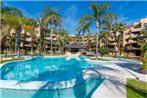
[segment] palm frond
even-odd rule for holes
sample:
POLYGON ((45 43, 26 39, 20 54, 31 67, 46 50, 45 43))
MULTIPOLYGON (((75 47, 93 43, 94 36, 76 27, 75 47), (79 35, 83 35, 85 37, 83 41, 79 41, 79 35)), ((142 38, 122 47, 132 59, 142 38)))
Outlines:
POLYGON ((94 16, 86 15, 82 17, 81 17, 79 21, 80 24, 82 24, 86 22, 87 21, 92 21, 93 17, 94 16))

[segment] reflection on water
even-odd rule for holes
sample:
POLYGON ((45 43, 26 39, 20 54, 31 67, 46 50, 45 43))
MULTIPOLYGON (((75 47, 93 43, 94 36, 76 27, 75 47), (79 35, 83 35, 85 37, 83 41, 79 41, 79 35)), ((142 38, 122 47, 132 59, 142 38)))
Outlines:
POLYGON ((96 79, 98 80, 92 79, 88 79, 90 80, 87 80, 82 83, 71 88, 65 89, 49 90, 45 90, 41 89, 37 91, 17 90, 13 90, 1 89, 1 96, 2 94, 1 98, 83 98, 87 97, 85 98, 90 98, 91 95, 98 86, 102 83, 103 79, 96 79))
POLYGON ((2 69, 2 74, 1 72, 2 77, 0 78, 3 80, 13 80, 30 81, 34 80, 41 81, 52 81, 61 80, 62 75, 63 76, 62 81, 73 79, 77 75, 79 75, 78 72, 84 70, 82 69, 88 68, 93 66, 97 66, 99 65, 90 64, 86 62, 85 62, 83 57, 74 58, 70 58, 67 61, 65 57, 59 58, 45 58, 37 57, 39 58, 31 59, 29 60, 12 63, 6 64, 2 69), (54 78, 55 76, 56 78, 56 79, 54 78), (41 78, 39 77, 42 76, 41 78), (60 79, 57 79, 58 78, 60 79))

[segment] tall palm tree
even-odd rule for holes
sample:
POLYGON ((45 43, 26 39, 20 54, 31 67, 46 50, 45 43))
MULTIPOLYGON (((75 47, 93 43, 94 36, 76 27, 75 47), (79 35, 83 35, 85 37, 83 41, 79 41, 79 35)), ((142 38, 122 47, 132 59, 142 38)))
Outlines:
POLYGON ((138 46, 139 44, 142 51, 143 55, 144 53, 146 57, 147 55, 147 29, 143 29, 139 35, 138 36, 138 46))
MULTIPOLYGON (((112 37, 116 38, 115 39, 115 54, 116 56, 117 46, 119 46, 118 43, 119 43, 118 40, 117 32, 119 27, 119 25, 120 24, 117 23, 113 24, 112 28, 112 32, 115 33, 112 37)), ((118 50, 119 50, 119 49, 118 48, 118 50)))
POLYGON ((57 8, 53 8, 45 7, 45 9, 42 13, 42 15, 41 13, 43 23, 47 26, 46 27, 50 26, 51 30, 51 56, 53 52, 53 31, 58 25, 61 30, 62 17, 58 14, 59 9, 57 8))
POLYGON ((119 48, 119 55, 123 54, 122 53, 123 48, 122 50, 123 44, 123 38, 124 32, 127 28, 126 23, 122 23, 124 22, 120 23, 115 23, 113 26, 113 30, 115 33, 116 34, 118 32, 120 33, 117 35, 115 35, 116 40, 117 44, 119 48))
POLYGON ((41 33, 40 36, 38 40, 39 44, 38 43, 39 54, 41 55, 42 54, 44 49, 44 45, 48 43, 45 43, 45 37, 49 35, 50 33, 50 29, 48 28, 47 27, 44 23, 43 21, 38 18, 37 21, 38 19, 38 23, 40 30, 41 33))
POLYGON ((98 60, 98 34, 99 30, 102 30, 100 29, 104 26, 102 25, 111 21, 109 20, 113 21, 111 20, 116 19, 116 15, 112 13, 109 13, 110 5, 109 3, 101 4, 96 4, 94 1, 90 6, 91 9, 93 13, 92 15, 86 15, 82 17, 80 21, 83 22, 83 21, 87 21, 94 22, 96 26, 96 57, 98 60))
POLYGON ((91 37, 92 39, 93 36, 91 32, 88 32, 87 36, 88 42, 88 47, 89 49, 88 48, 90 54, 91 51, 92 41, 91 37))
POLYGON ((104 44, 103 48, 107 48, 108 40, 109 35, 110 33, 106 31, 101 31, 101 33, 99 35, 99 40, 101 40, 104 44))
POLYGON ((3 10, 2 15, 2 19, 5 26, 4 27, 7 27, 7 31, 5 28, 6 31, 5 32, 3 28, 2 29, 3 33, 1 33, 3 36, 4 39, 7 35, 9 35, 11 29, 15 29, 17 33, 16 36, 17 34, 17 46, 18 58, 20 58, 20 39, 21 35, 20 34, 22 30, 22 29, 30 31, 30 29, 32 30, 31 26, 33 25, 31 24, 30 20, 23 16, 22 12, 18 9, 17 8, 9 7, 4 7, 3 10))
POLYGON ((138 36, 138 46, 139 44, 141 49, 142 55, 142 59, 143 63, 142 67, 143 69, 147 69, 147 28, 144 28, 138 36))
POLYGON ((80 24, 78 28, 77 27, 78 34, 79 36, 82 31, 82 42, 84 45, 84 36, 87 30, 87 32, 90 32, 89 27, 91 26, 91 22, 82 22, 78 23, 80 24))
POLYGON ((37 40, 35 39, 37 38, 35 33, 35 29, 37 26, 37 22, 35 21, 36 20, 30 19, 29 20, 30 23, 28 24, 32 26, 27 26, 25 29, 27 32, 28 30, 31 36, 31 55, 33 55, 33 52, 34 48, 33 50, 34 45, 37 40))
POLYGON ((68 43, 68 35, 69 35, 67 31, 63 29, 59 32, 59 36, 57 40, 58 40, 58 44, 60 48, 60 52, 63 53, 64 51, 64 45, 68 43))
POLYGON ((120 55, 122 54, 123 48, 123 43, 124 32, 127 28, 126 23, 120 23, 119 26, 119 30, 118 30, 120 33, 119 43, 120 55), (120 42, 120 38, 121 40, 122 42, 120 42), (121 45, 121 43, 122 43, 122 44, 121 45))

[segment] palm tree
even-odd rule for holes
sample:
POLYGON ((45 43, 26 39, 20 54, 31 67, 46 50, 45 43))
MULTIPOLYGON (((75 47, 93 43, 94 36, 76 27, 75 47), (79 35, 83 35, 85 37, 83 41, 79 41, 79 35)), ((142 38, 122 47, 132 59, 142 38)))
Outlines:
POLYGON ((91 32, 88 32, 87 36, 88 42, 88 46, 89 50, 88 48, 90 54, 91 51, 92 41, 91 39, 93 36, 91 32))
POLYGON ((87 32, 90 32, 89 27, 91 26, 91 22, 86 22, 88 23, 84 22, 80 22, 79 24, 81 25, 77 28, 78 34, 79 36, 82 31, 82 42, 84 45, 84 36, 87 30, 87 32))
MULTIPOLYGON (((9 35, 11 29, 15 29, 17 33, 17 39, 16 37, 17 42, 17 46, 18 58, 20 58, 20 39, 21 35, 20 34, 22 30, 23 29, 27 31, 28 29, 28 31, 32 31, 32 27, 31 27, 32 25, 29 19, 25 18, 20 10, 16 8, 10 7, 4 7, 3 10, 2 14, 2 18, 4 25, 2 29, 2 33, 1 33, 3 36, 4 39, 7 35, 9 35), (6 26, 6 30, 5 28, 6 26)), ((2 38, 1 39, 2 41, 2 38)))
POLYGON ((147 55, 146 51, 147 53, 147 29, 143 29, 139 35, 138 36, 138 46, 139 44, 142 51, 142 53, 144 53, 146 57, 147 55))
POLYGON ((122 50, 123 46, 123 41, 124 32, 127 28, 126 23, 120 23, 119 26, 119 30, 118 30, 120 33, 119 41, 119 45, 120 49, 119 47, 120 51, 120 56, 122 54, 123 48, 122 50), (120 38, 121 40, 122 42, 120 42, 120 38), (121 43, 122 43, 122 44, 121 45, 121 43))
POLYGON ((119 49, 119 55, 121 55, 122 53, 123 48, 122 50, 123 44, 123 36, 124 32, 127 28, 126 23, 115 23, 113 26, 113 30, 115 33, 116 42, 117 42, 119 49), (117 37, 116 33, 119 32, 118 36, 117 37))
POLYGON ((103 26, 103 24, 110 22, 110 20, 113 21, 111 20, 116 19, 116 15, 112 13, 110 13, 108 12, 110 8, 110 4, 107 3, 103 4, 96 4, 94 1, 90 6, 90 7, 93 12, 93 14, 91 15, 86 15, 82 17, 80 21, 83 22, 83 21, 87 21, 94 22, 96 26, 96 57, 98 60, 98 34, 99 30, 101 30, 103 26))
POLYGON ((116 54, 117 49, 116 49, 118 45, 119 47, 118 42, 119 44, 118 39, 117 33, 119 26, 119 25, 120 24, 116 23, 114 25, 113 23, 112 29, 112 33, 115 33, 112 37, 116 38, 115 39, 115 56, 116 54))
POLYGON ((46 7, 44 11, 42 12, 41 17, 42 15, 42 20, 46 27, 50 26, 51 30, 51 56, 53 52, 53 33, 54 27, 55 29, 58 25, 61 30, 62 17, 58 14, 59 9, 57 8, 52 8, 46 7))
POLYGON ((66 30, 62 29, 59 34, 59 36, 57 40, 58 40, 58 44, 60 48, 61 53, 65 52, 64 51, 64 45, 68 43, 68 32, 66 30))
POLYGON ((140 45, 141 50, 142 54, 142 58, 143 64, 141 67, 143 69, 147 69, 147 28, 145 28, 145 30, 144 28, 138 36, 138 42, 137 40, 138 44, 139 45, 140 45))
POLYGON ((101 33, 99 35, 99 40, 101 40, 104 44, 103 48, 107 48, 108 40, 109 35, 110 33, 106 31, 101 31, 101 33))
POLYGON ((39 18, 37 18, 39 27, 40 28, 40 32, 41 32, 40 36, 38 40, 39 44, 38 43, 39 54, 41 55, 43 51, 44 44, 45 40, 45 37, 46 33, 49 33, 47 28, 43 22, 41 22, 43 21, 39 19, 39 18))
POLYGON ((74 41, 81 42, 82 40, 81 36, 78 35, 80 34, 76 33, 75 36, 74 36, 72 41, 74 41))
POLYGON ((27 32, 28 30, 31 36, 31 55, 33 55, 33 52, 34 48, 33 50, 34 45, 37 40, 35 39, 37 38, 35 33, 35 29, 37 26, 37 22, 35 20, 31 19, 29 19, 30 24, 28 24, 32 26, 27 26, 25 29, 27 32))

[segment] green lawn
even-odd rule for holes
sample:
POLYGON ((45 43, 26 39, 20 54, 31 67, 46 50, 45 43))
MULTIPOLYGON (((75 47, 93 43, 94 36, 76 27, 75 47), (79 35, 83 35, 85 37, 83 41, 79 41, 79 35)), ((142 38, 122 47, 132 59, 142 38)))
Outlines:
POLYGON ((147 82, 142 81, 134 79, 127 79, 127 83, 126 87, 127 93, 127 98, 147 98, 147 82))
POLYGON ((20 59, 16 59, 6 60, 1 60, 0 62, 1 64, 4 63, 12 61, 21 60, 23 59, 21 57, 20 59))
MULTIPOLYGON (((109 61, 111 60, 100 58, 98 58, 98 60, 105 61, 109 61)), ((96 58, 90 58, 90 60, 96 60, 96 58)))

